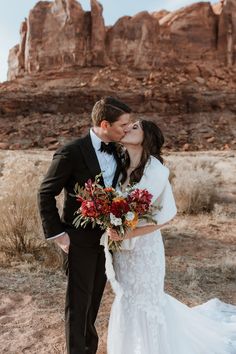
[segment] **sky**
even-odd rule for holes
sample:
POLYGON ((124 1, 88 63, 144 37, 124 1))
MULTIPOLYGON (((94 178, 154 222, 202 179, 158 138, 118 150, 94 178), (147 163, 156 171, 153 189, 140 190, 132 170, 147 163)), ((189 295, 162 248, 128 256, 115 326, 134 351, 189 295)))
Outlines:
MULTIPOLYGON (((28 16, 30 10, 39 1, 35 0, 0 0, 0 82, 5 81, 7 77, 7 67, 8 69, 7 60, 9 51, 14 45, 18 44, 20 39, 19 32, 21 22, 28 16)), ((192 0, 136 0, 98 0, 103 6, 103 13, 106 25, 111 25, 115 23, 118 18, 127 15, 132 15, 145 10, 151 12, 160 10, 164 8, 167 10, 171 11, 198 1, 192 0)), ((84 10, 90 10, 90 0, 79 0, 84 10)), ((218 2, 213 0, 210 2, 218 2)))

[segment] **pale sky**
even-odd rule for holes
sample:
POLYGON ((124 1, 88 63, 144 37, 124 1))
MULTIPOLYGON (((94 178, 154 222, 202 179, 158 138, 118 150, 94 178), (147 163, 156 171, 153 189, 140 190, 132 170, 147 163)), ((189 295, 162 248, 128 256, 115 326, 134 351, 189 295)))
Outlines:
MULTIPOLYGON (((5 81, 7 77, 7 64, 8 52, 14 45, 19 43, 19 31, 21 22, 27 17, 30 10, 38 1, 36 0, 0 0, 0 82, 5 81)), ((103 6, 103 13, 106 25, 111 25, 115 23, 117 19, 125 15, 132 15, 145 10, 151 12, 160 10, 164 8, 167 10, 171 11, 198 1, 192 0, 136 0, 101 0, 99 1, 103 6)), ((84 10, 90 10, 90 0, 79 0, 84 10)), ((211 2, 217 2, 217 0, 211 0, 211 2)))

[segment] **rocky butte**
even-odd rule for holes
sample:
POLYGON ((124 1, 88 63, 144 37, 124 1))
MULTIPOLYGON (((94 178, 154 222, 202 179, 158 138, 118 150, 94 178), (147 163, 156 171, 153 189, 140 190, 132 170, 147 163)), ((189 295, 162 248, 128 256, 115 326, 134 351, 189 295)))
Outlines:
POLYGON ((0 148, 19 148, 46 147, 53 149, 72 137, 82 134, 89 125, 88 113, 97 98, 105 94, 117 95, 132 106, 137 115, 156 119, 163 129, 167 139, 166 147, 185 150, 215 148, 226 149, 235 147, 236 79, 236 0, 223 0, 214 5, 204 2, 198 2, 173 12, 161 11, 152 13, 142 12, 132 17, 126 16, 121 18, 112 26, 106 26, 103 17, 103 7, 95 0, 91 0, 91 11, 84 11, 79 2, 75 0, 38 1, 20 27, 20 43, 11 49, 9 55, 8 81, 0 85, 0 148))

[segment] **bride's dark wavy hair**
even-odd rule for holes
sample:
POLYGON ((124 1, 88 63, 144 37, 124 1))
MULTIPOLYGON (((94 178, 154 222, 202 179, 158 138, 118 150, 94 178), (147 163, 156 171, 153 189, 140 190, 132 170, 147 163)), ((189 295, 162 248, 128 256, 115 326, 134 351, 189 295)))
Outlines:
MULTIPOLYGON (((145 166, 151 155, 155 157, 163 164, 163 159, 161 155, 161 149, 164 143, 164 137, 161 129, 157 126, 155 122, 151 121, 143 120, 139 120, 140 125, 143 131, 143 143, 142 141, 143 150, 139 165, 136 168, 130 175, 130 184, 137 183, 140 181, 144 171, 145 166)), ((125 151, 124 154, 122 166, 122 174, 121 185, 125 182, 127 178, 127 171, 130 166, 130 159, 129 155, 127 151, 125 151)))

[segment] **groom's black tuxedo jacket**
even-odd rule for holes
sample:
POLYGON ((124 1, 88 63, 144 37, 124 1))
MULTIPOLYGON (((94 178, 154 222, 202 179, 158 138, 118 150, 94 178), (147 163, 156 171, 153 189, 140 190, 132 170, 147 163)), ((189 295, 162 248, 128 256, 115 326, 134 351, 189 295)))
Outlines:
MULTIPOLYGON (((92 228, 90 224, 83 228, 81 227, 77 229, 73 226, 73 221, 75 217, 75 211, 79 208, 79 203, 73 195, 75 195, 74 187, 77 182, 82 187, 88 179, 94 180, 95 176, 101 173, 99 163, 91 141, 90 134, 75 140, 61 148, 55 153, 50 167, 40 187, 38 194, 39 211, 40 211, 45 237, 48 238, 55 236, 65 231, 70 235, 71 242, 83 247, 87 247, 99 245, 99 241, 103 231, 98 227, 92 228), (64 187, 64 203, 62 216, 60 218, 56 205, 55 197, 60 194, 64 187)), ((113 186, 116 185, 120 171, 119 157, 115 154, 114 156, 117 162, 117 169, 113 181, 113 186)), ((104 185, 103 179, 101 178, 100 184, 104 185)))

